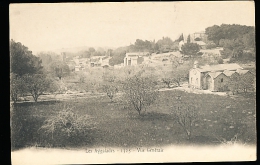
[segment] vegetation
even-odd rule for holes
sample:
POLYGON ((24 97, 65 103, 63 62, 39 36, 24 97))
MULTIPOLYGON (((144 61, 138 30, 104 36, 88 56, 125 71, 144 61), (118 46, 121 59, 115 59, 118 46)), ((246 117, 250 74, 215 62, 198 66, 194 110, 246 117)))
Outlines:
POLYGON ((41 73, 43 68, 41 65, 41 61, 38 57, 34 56, 30 50, 19 42, 16 43, 14 40, 11 40, 10 45, 10 59, 11 63, 10 65, 11 73, 18 74, 16 75, 21 76, 25 74, 32 74, 41 73))
MULTIPOLYGON (((158 146, 174 144, 199 145, 217 145, 223 143, 215 137, 220 137, 228 141, 237 134, 237 141, 248 144, 256 144, 256 130, 255 107, 256 105, 254 93, 247 98, 241 97, 232 98, 232 97, 207 94, 199 94, 189 93, 177 90, 159 91, 156 103, 149 107, 149 111, 145 116, 141 117, 130 108, 124 108, 126 102, 119 102, 116 104, 107 104, 110 99, 106 96, 102 96, 97 94, 93 97, 72 99, 61 102, 56 101, 42 102, 35 104, 27 102, 15 104, 14 108, 11 112, 11 125, 12 149, 16 149, 33 146, 46 147, 69 147, 74 147, 78 146, 83 147, 119 147, 150 146, 158 146), (63 104, 73 105, 72 112, 79 117, 87 114, 94 119, 83 118, 83 121, 89 124, 95 121, 95 129, 85 129, 85 136, 76 134, 71 133, 69 138, 67 132, 57 128, 52 140, 51 133, 49 135, 38 129, 45 125, 46 120, 50 119, 53 116, 57 116, 63 108, 63 104), (186 106, 186 103, 193 102, 197 105, 201 105, 198 112, 198 120, 194 123, 189 141, 187 138, 187 134, 181 125, 177 123, 177 119, 175 115, 171 114, 179 101, 174 97, 181 96, 182 104, 186 106)), ((61 125, 58 127, 68 128, 61 125)), ((244 94, 240 92, 239 96, 244 94)))
POLYGON ((25 93, 24 90, 25 90, 24 87, 25 82, 24 81, 22 78, 13 73, 11 73, 10 78, 10 94, 12 101, 14 101, 15 104, 18 100, 19 96, 23 95, 25 93))
POLYGON ((136 75, 135 75, 132 77, 127 78, 125 82, 124 83, 124 87, 123 87, 128 103, 131 104, 138 113, 140 116, 142 111, 145 107, 150 105, 155 101, 157 94, 155 86, 155 83, 154 83, 152 78, 150 77, 144 77, 136 75))
POLYGON ((45 76, 47 75, 39 74, 30 75, 28 74, 24 76, 25 84, 25 86, 24 86, 26 90, 27 91, 31 94, 35 102, 37 102, 39 96, 44 94, 44 92, 46 92, 51 89, 52 81, 45 76))
POLYGON ((198 44, 196 43, 186 43, 180 48, 182 49, 182 53, 186 55, 195 55, 199 52, 200 48, 198 44))
POLYGON ((198 111, 198 107, 194 106, 197 104, 186 103, 182 103, 181 100, 181 96, 178 96, 177 99, 178 99, 178 103, 174 108, 172 112, 174 116, 175 116, 177 121, 181 126, 183 128, 187 135, 188 139, 190 139, 192 133, 192 129, 195 124, 196 121, 198 121, 198 116, 199 112, 198 111))
POLYGON ((58 111, 55 115, 50 116, 45 120, 43 125, 38 129, 43 133, 41 134, 51 135, 51 138, 59 136, 62 137, 76 137, 82 135, 86 135, 86 131, 94 128, 94 123, 90 116, 88 115, 79 116, 73 112, 73 107, 70 107, 65 105, 62 110, 58 111))
POLYGON ((216 45, 221 46, 224 48, 223 53, 222 51, 223 56, 227 56, 231 58, 232 58, 233 62, 236 61, 254 61, 255 59, 255 28, 251 26, 245 26, 233 24, 234 25, 223 24, 220 26, 215 25, 207 28, 206 29, 206 33, 208 36, 208 40, 212 40, 216 45))
POLYGON ((64 62, 58 61, 51 63, 50 68, 51 68, 51 72, 54 76, 59 78, 61 81, 62 77, 67 76, 70 74, 70 70, 68 65, 64 62))

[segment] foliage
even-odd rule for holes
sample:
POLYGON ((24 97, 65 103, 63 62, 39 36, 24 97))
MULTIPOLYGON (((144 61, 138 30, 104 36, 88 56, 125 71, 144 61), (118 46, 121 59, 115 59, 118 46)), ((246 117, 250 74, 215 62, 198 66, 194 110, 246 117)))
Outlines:
POLYGON ((112 57, 109 61, 109 65, 113 66, 119 64, 123 63, 124 62, 124 58, 125 56, 126 50, 122 50, 118 48, 118 49, 113 51, 111 54, 112 57))
POLYGON ((253 88, 254 80, 254 76, 252 75, 241 75, 240 82, 240 89, 244 91, 244 93, 248 93, 246 92, 251 89, 252 91, 254 87, 253 88))
POLYGON ((14 40, 11 40, 10 45, 10 55, 11 67, 10 65, 11 72, 16 74, 19 76, 21 76, 25 74, 30 74, 41 73, 42 71, 41 61, 39 58, 39 57, 34 56, 30 50, 25 46, 23 45, 19 42, 16 43, 14 40))
POLYGON ((181 48, 183 53, 186 55, 196 55, 196 53, 198 53, 200 49, 199 45, 196 43, 185 43, 181 48))
POLYGON ((118 91, 118 88, 114 85, 110 84, 106 84, 104 85, 103 86, 103 90, 107 95, 110 99, 111 101, 112 102, 113 102, 113 98, 118 91))
POLYGON ((25 87, 27 91, 31 94, 35 102, 37 102, 38 97, 44 93, 45 92, 49 91, 52 84, 52 81, 43 74, 36 74, 30 75, 28 74, 24 76, 25 83, 25 87))
POLYGON ((216 44, 214 43, 208 43, 206 46, 207 49, 211 49, 216 48, 216 44))
POLYGON ((190 35, 188 35, 187 39, 187 43, 190 43, 191 42, 190 35))
POLYGON ((142 73, 138 72, 140 73, 139 75, 137 74, 131 77, 128 77, 124 83, 123 90, 124 88, 125 95, 128 102, 129 103, 134 106, 135 110, 137 111, 139 115, 141 115, 141 111, 147 106, 151 105, 156 99, 157 95, 157 90, 156 92, 155 84, 152 78, 150 77, 144 77, 140 75, 142 73))
POLYGON ((162 78, 163 83, 165 83, 166 84, 168 88, 170 88, 170 84, 173 82, 172 78, 168 77, 163 77, 165 78, 162 78))
POLYGON ((60 136, 60 138, 67 137, 72 137, 70 136, 76 137, 81 134, 85 135, 86 131, 94 128, 94 122, 90 119, 93 119, 88 115, 80 115, 80 116, 73 112, 74 111, 74 107, 64 106, 63 110, 62 110, 58 112, 54 115, 49 116, 44 122, 44 123, 39 130, 39 131, 43 131, 43 133, 49 135, 51 134, 52 138, 56 135, 60 136))
MULTIPOLYGON (((216 25, 206 28, 206 31, 205 31, 208 36, 208 40, 212 40, 213 41, 218 45, 220 40, 223 39, 227 39, 231 40, 244 37, 249 39, 250 37, 253 41, 254 39, 255 38, 251 38, 253 33, 254 33, 255 29, 253 26, 237 25, 235 24, 231 25, 227 24, 223 24, 220 26, 216 25), (247 36, 248 35, 250 36, 247 36)), ((251 46, 253 46, 252 44, 251 46)))
POLYGON ((193 40, 197 41, 201 41, 201 38, 198 37, 193 40))
POLYGON ((19 95, 23 95, 25 93, 25 89, 24 87, 25 83, 23 79, 15 74, 11 73, 10 78, 10 94, 12 101, 14 101, 15 104, 18 101, 19 95))
MULTIPOLYGON (((225 57, 223 58, 232 57, 234 62, 237 61, 243 61, 249 59, 244 57, 249 55, 243 52, 245 50, 252 50, 252 52, 255 52, 255 27, 251 26, 246 26, 238 25, 232 24, 234 25, 223 24, 220 26, 214 25, 214 26, 206 28, 206 34, 208 35, 208 39, 213 41, 216 45, 222 46, 224 48, 222 53, 225 57)), ((253 61, 253 58, 248 58, 253 61)))
POLYGON ((52 74, 56 76, 54 77, 58 77, 61 81, 61 78, 69 75, 70 74, 70 70, 68 65, 65 63, 60 61, 56 61, 50 64, 52 74))
POLYGON ((233 95, 236 93, 239 93, 239 91, 244 91, 242 92, 247 93, 248 90, 252 90, 253 92, 254 88, 253 86, 255 79, 254 81, 254 76, 251 74, 243 74, 245 75, 234 76, 232 75, 229 80, 228 83, 229 88, 233 95))
POLYGON ((186 133, 188 137, 189 140, 190 138, 192 133, 192 129, 194 125, 194 124, 198 119, 198 107, 194 106, 197 104, 192 104, 182 103, 181 100, 181 96, 178 96, 177 99, 179 99, 179 103, 176 105, 172 111, 172 113, 175 117, 177 121, 184 130, 186 133))
POLYGON ((174 41, 179 42, 184 40, 183 33, 182 33, 177 40, 174 41))
POLYGON ((236 76, 232 75, 228 81, 228 84, 227 82, 230 91, 231 91, 233 95, 234 95, 234 94, 239 92, 240 84, 240 76, 236 76))

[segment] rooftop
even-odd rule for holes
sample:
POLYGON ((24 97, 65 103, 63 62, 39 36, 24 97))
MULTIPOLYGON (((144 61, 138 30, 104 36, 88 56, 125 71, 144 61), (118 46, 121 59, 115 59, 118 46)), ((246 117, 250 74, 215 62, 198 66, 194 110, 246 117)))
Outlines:
POLYGON ((144 56, 149 54, 149 52, 129 52, 131 53, 126 53, 126 56, 144 56))
POLYGON ((222 72, 227 76, 229 77, 230 76, 234 74, 235 73, 237 72, 235 71, 224 70, 226 71, 222 72))
POLYGON ((215 78, 219 76, 219 75, 223 73, 221 72, 209 72, 208 75, 209 75, 213 78, 215 78))
POLYGON ((226 70, 231 71, 236 71, 238 69, 244 69, 237 64, 233 63, 231 64, 225 64, 211 65, 199 66, 197 69, 201 72, 207 72, 212 71, 210 72, 215 71, 215 72, 218 71, 222 71, 226 70))
POLYGON ((249 70, 245 70, 237 69, 237 71, 235 71, 241 75, 246 74, 248 71, 249 73, 249 70))

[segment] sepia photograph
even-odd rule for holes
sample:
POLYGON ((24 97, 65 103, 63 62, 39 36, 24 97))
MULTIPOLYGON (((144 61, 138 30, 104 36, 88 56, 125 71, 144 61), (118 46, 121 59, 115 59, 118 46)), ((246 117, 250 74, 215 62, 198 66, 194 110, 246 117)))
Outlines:
POLYGON ((177 2, 114 2, 58 3, 15 3, 9 5, 9 20, 10 36, 9 40, 10 58, 10 108, 11 156, 13 165, 60 164, 162 163, 167 162, 198 162, 255 161, 257 144, 256 129, 256 63, 255 24, 255 5, 253 1, 184 1, 177 2))

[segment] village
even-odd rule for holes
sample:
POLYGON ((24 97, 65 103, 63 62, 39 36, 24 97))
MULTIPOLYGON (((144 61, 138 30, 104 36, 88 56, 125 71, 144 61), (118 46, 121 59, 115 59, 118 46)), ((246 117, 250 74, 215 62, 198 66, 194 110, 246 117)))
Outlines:
MULTIPOLYGON (((68 65, 70 72, 81 73, 91 72, 91 70, 100 70, 100 75, 103 70, 116 69, 116 70, 128 67, 138 67, 143 66, 156 68, 163 67, 167 69, 175 63, 177 62, 178 66, 191 61, 194 63, 190 67, 186 74, 188 74, 187 81, 182 81, 183 84, 188 88, 203 90, 207 90, 213 92, 227 92, 232 90, 230 86, 235 85, 228 83, 233 79, 246 79, 249 83, 253 83, 253 80, 255 76, 251 69, 256 64, 252 63, 245 65, 245 68, 241 67, 240 64, 234 63, 230 63, 228 59, 223 60, 221 56, 221 51, 223 51, 223 47, 207 48, 205 42, 208 42, 207 37, 204 31, 186 35, 182 34, 183 40, 178 42, 178 48, 173 51, 169 50, 166 52, 157 52, 153 53, 149 52, 126 52, 123 59, 122 63, 111 66, 108 61, 111 59, 111 50, 106 53, 102 56, 92 56, 88 58, 85 58, 81 56, 67 57, 65 52, 62 52, 59 57, 61 61, 68 65), (198 44, 201 50, 196 54, 201 54, 195 58, 191 57, 197 55, 186 55, 182 53, 182 47, 187 41, 188 36, 192 36, 189 42, 198 44), (204 59, 208 60, 208 64, 200 65, 196 58, 200 59, 204 59), (223 61, 222 63, 209 65, 211 61, 217 58, 223 61)), ((254 84, 247 84, 248 87, 254 84)))

